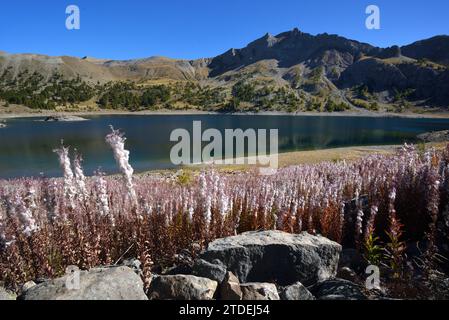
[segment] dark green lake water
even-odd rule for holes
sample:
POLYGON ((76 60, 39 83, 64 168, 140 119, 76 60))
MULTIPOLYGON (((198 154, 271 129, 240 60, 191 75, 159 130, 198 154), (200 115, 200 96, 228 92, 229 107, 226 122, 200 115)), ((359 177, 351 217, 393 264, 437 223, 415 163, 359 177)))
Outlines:
POLYGON ((49 123, 28 118, 8 120, 6 128, 0 129, 0 178, 7 178, 29 176, 38 176, 42 173, 48 176, 59 176, 60 171, 56 155, 52 151, 63 139, 65 144, 77 149, 83 155, 85 172, 90 175, 99 168, 108 173, 117 172, 112 153, 104 139, 111 125, 125 132, 128 139, 126 147, 131 151, 131 164, 138 171, 153 169, 173 168, 169 159, 170 150, 175 143, 170 142, 170 133, 177 128, 184 128, 191 131, 193 121, 202 121, 202 129, 215 128, 220 130, 241 128, 268 129, 279 129, 279 150, 283 152, 287 151, 320 149, 333 147, 399 144, 416 141, 416 135, 424 132, 449 129, 449 119, 378 118, 373 117, 287 116, 210 115, 165 115, 131 116, 89 116, 90 121, 66 123, 57 122, 49 123))

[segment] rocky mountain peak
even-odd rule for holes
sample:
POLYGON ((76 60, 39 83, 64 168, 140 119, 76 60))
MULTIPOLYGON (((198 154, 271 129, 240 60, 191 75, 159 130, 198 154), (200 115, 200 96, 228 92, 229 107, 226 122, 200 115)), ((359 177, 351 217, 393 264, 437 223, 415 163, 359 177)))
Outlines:
POLYGON ((286 87, 298 94, 314 95, 320 93, 323 98, 329 93, 341 98, 342 90, 367 87, 371 93, 379 93, 381 102, 389 102, 393 96, 400 97, 399 91, 407 93, 407 98, 435 105, 449 106, 449 36, 437 36, 401 47, 397 46, 381 48, 333 34, 324 33, 316 35, 306 33, 296 28, 274 35, 267 33, 240 49, 233 48, 215 57, 205 59, 185 60, 156 57, 121 61, 98 59, 87 56, 82 58, 66 57, 54 57, 31 54, 0 54, 0 75, 4 73, 4 83, 12 83, 13 78, 25 73, 30 75, 37 73, 47 80, 57 73, 65 79, 71 79, 79 76, 85 82, 134 81, 161 79, 199 81, 215 85, 219 81, 221 88, 234 85, 238 81, 263 80, 269 85, 286 87))

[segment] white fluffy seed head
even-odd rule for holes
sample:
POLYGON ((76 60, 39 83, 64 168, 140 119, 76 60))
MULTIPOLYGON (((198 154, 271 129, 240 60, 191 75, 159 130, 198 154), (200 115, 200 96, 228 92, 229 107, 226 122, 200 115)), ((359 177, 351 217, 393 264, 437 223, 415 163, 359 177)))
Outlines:
POLYGON ((65 146, 61 143, 60 147, 53 151, 58 155, 60 165, 63 171, 64 181, 64 194, 68 202, 69 207, 74 208, 75 206, 74 200, 76 196, 76 189, 73 172, 71 168, 71 164, 69 154, 69 148, 65 146))
POLYGON ((128 194, 132 202, 137 206, 137 198, 133 182, 133 175, 134 171, 132 167, 129 163, 129 151, 125 149, 125 143, 126 139, 123 134, 116 130, 111 126, 112 132, 106 136, 106 142, 109 144, 113 151, 115 159, 119 167, 120 171, 124 176, 128 194))

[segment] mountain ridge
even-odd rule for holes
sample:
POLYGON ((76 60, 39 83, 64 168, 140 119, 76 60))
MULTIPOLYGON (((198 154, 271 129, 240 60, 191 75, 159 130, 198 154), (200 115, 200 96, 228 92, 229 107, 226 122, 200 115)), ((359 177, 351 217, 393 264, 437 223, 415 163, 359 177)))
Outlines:
MULTIPOLYGON (((239 49, 232 48, 217 56, 192 60, 155 56, 145 58, 125 60, 100 59, 86 56, 82 58, 63 56, 55 57, 33 54, 11 54, 0 52, 0 68, 2 97, 9 96, 14 86, 7 86, 21 77, 38 74, 43 87, 57 74, 64 80, 78 79, 91 86, 95 84, 106 85, 111 82, 131 81, 140 85, 158 82, 190 82, 219 91, 226 96, 221 107, 229 110, 229 104, 237 103, 249 109, 274 107, 268 102, 274 95, 266 92, 266 86, 276 90, 284 89, 291 98, 289 109, 294 109, 294 101, 301 101, 299 109, 323 109, 330 100, 353 107, 377 109, 379 105, 389 105, 399 102, 406 107, 415 106, 449 108, 449 85, 446 81, 449 77, 449 35, 439 35, 403 46, 394 46, 382 48, 333 34, 310 35, 296 28, 274 36, 268 33, 239 49), (236 85, 247 85, 243 89, 251 91, 243 98, 234 94, 236 85)), ((282 104, 283 97, 276 103, 282 104)))

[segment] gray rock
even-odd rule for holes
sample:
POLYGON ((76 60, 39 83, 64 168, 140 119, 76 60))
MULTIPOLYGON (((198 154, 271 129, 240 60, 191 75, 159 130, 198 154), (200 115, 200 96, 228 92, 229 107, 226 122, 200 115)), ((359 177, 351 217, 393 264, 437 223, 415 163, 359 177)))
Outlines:
POLYGON ((320 300, 366 300, 367 296, 363 293, 363 289, 361 286, 346 280, 340 279, 335 279, 322 281, 309 288, 312 294, 320 300))
POLYGON ((167 275, 163 276, 158 276, 153 279, 150 285, 149 294, 150 299, 155 300, 212 300, 216 291, 218 283, 215 281, 205 278, 198 277, 191 275, 167 275))
POLYGON ((20 290, 20 294, 21 294, 35 286, 36 286, 36 283, 33 281, 29 281, 27 282, 21 286, 20 290))
POLYGON ((196 259, 193 268, 193 275, 200 277, 208 278, 215 281, 219 283, 223 282, 226 275, 226 268, 219 260, 215 260, 211 263, 202 259, 196 259))
POLYGON ((354 300, 360 300, 358 299, 348 299, 345 295, 331 294, 329 295, 323 296, 318 299, 321 300, 335 300, 339 301, 354 300))
POLYGON ((448 300, 449 298, 449 278, 445 274, 441 272, 436 270, 431 270, 433 271, 430 271, 428 276, 428 280, 427 280, 432 289, 432 291, 433 299, 438 300, 448 300))
POLYGON ((70 275, 68 275, 30 287, 18 298, 22 300, 147 300, 143 287, 143 283, 140 277, 134 273, 132 269, 120 265, 119 267, 99 268, 79 272, 79 286, 76 285, 76 281, 70 281, 74 278, 70 275))
POLYGON ((227 272, 225 277, 223 281, 220 286, 220 299, 223 300, 242 300, 243 295, 238 278, 231 272, 227 272))
POLYGON ((141 264, 140 260, 131 258, 132 259, 127 259, 123 261, 122 265, 131 268, 136 274, 140 275, 142 273, 141 264))
POLYGON ((85 121, 89 120, 78 116, 70 115, 63 115, 61 116, 50 116, 46 117, 44 121, 47 122, 73 122, 85 121))
POLYGON ((191 256, 190 252, 183 250, 180 254, 176 254, 174 264, 166 269, 167 270, 163 270, 161 274, 166 275, 172 275, 183 274, 188 275, 192 274, 194 261, 192 257, 191 256))
POLYGON ((337 275, 338 278, 354 282, 358 280, 358 276, 357 275, 353 270, 348 267, 343 267, 338 270, 337 275))
POLYGON ((444 131, 439 131, 426 133, 418 135, 417 138, 422 141, 427 142, 442 142, 449 141, 449 130, 442 130, 444 131))
POLYGON ((193 270, 192 271, 192 266, 185 264, 178 264, 180 265, 175 265, 170 267, 165 270, 162 271, 162 274, 165 275, 176 275, 180 274, 184 275, 188 275, 192 274, 193 270))
POLYGON ((305 285, 309 285, 335 276, 341 249, 340 245, 324 237, 311 235, 305 232, 296 235, 278 231, 261 231, 257 232, 248 232, 236 236, 219 239, 210 243, 207 249, 201 254, 201 258, 210 262, 218 259, 226 266, 227 270, 233 272, 239 279, 240 283, 251 282, 275 282, 281 285, 289 285, 299 281, 305 285))
POLYGON ((246 283, 241 285, 241 288, 243 296, 243 300, 280 300, 279 294, 275 285, 271 283, 246 283))
POLYGON ((15 293, 9 291, 2 287, 0 287, 0 301, 3 301, 16 300, 17 297, 15 293))
POLYGON ((280 296, 282 300, 315 300, 315 298, 309 290, 303 285, 299 282, 298 282, 290 286, 284 287, 283 287, 280 292, 280 296))

